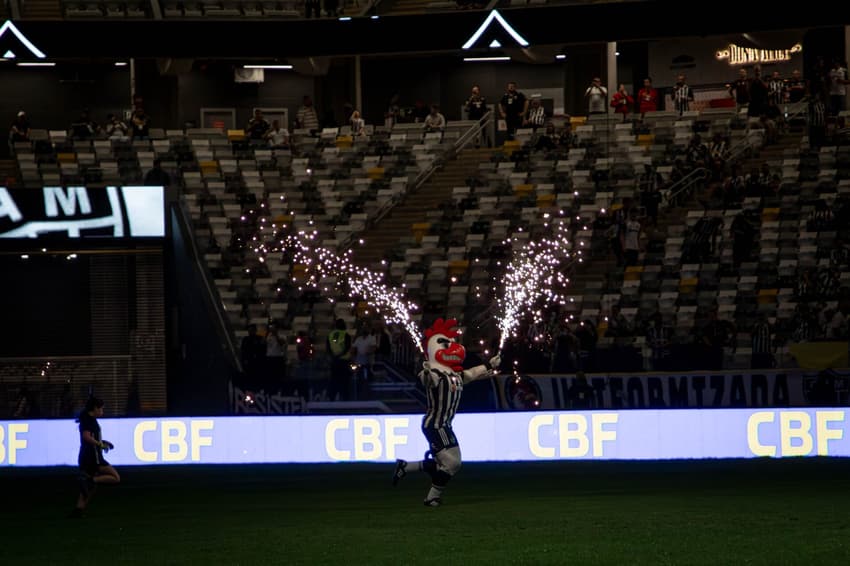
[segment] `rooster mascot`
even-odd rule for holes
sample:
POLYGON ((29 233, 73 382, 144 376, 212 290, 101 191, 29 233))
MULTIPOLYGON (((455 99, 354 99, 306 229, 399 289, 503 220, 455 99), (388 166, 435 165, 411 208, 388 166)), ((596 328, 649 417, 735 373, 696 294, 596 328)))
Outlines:
POLYGON ((442 494, 448 482, 461 469, 461 454, 458 441, 452 429, 452 421, 460 401, 464 384, 479 379, 494 376, 501 361, 499 355, 492 357, 488 363, 464 370, 465 348, 457 340, 460 334, 457 329, 457 321, 453 319, 444 320, 440 318, 425 332, 427 361, 423 362, 423 370, 419 375, 427 394, 427 410, 422 422, 422 430, 429 444, 429 449, 424 460, 416 462, 397 460, 393 477, 394 486, 411 471, 424 471, 431 477, 432 485, 424 501, 425 506, 436 507, 442 504, 442 494))

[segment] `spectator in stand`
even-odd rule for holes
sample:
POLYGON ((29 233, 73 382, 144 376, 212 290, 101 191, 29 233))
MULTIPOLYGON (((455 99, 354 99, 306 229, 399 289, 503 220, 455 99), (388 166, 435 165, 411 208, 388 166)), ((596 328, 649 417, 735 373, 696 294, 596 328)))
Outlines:
POLYGON ((779 174, 771 171, 769 164, 764 162, 759 172, 758 182, 762 190, 762 196, 774 196, 778 194, 781 186, 781 178, 779 174))
POLYGON ((541 104, 540 97, 539 95, 533 95, 531 98, 530 106, 526 115, 523 121, 523 127, 530 127, 535 132, 546 124, 547 118, 545 110, 541 104))
POLYGON ((811 97, 809 103, 808 113, 809 139, 809 145, 812 150, 818 150, 824 145, 826 138, 826 120, 827 112, 823 97, 822 91, 815 91, 811 97))
POLYGON ((623 122, 627 121, 629 112, 630 112, 634 104, 634 100, 633 98, 626 89, 625 84, 620 84, 617 91, 613 96, 610 104, 613 109, 614 107, 614 112, 623 115, 623 122))
POLYGON ((702 143, 701 138, 697 133, 691 139, 685 151, 685 159, 690 168, 692 169, 704 167, 708 164, 709 158, 709 149, 702 143))
POLYGON ((729 90, 730 96, 734 98, 739 110, 744 106, 748 105, 751 99, 750 94, 750 81, 746 68, 741 68, 738 72, 738 79, 730 86, 729 90))
POLYGON ((171 183, 171 177, 162 167, 161 159, 157 158, 153 161, 153 166, 146 174, 143 181, 143 185, 148 186, 156 186, 169 187, 171 183))
POLYGON ((500 101, 500 116, 505 120, 506 124, 508 139, 513 140, 516 131, 520 126, 528 108, 528 102, 524 94, 517 90, 517 84, 512 81, 507 84, 506 91, 500 101))
POLYGON ((9 139, 11 143, 22 142, 26 142, 30 141, 30 124, 26 112, 22 111, 19 111, 15 119, 12 123, 10 129, 9 139))
MULTIPOLYGON (((470 120, 476 120, 480 121, 485 115, 487 111, 487 107, 485 97, 480 94, 480 87, 477 85, 473 85, 470 96, 465 103, 465 108, 467 112, 467 118, 470 120)), ((476 149, 480 147, 482 138, 486 140, 487 134, 483 126, 477 134, 474 142, 476 149)))
POLYGON ((124 141, 128 140, 128 127, 116 114, 108 114, 104 131, 109 140, 113 140, 124 141))
POLYGON ((313 343, 306 331, 300 330, 296 337, 296 351, 300 366, 308 365, 312 363, 314 354, 313 343))
POLYGON ((850 250, 844 243, 843 239, 840 237, 836 237, 832 244, 832 248, 830 251, 830 267, 831 267, 841 270, 850 264, 850 250))
POLYGON ((792 334, 791 341, 797 343, 801 343, 808 342, 816 338, 818 334, 817 323, 813 317, 807 304, 798 304, 794 318, 792 321, 792 327, 794 330, 792 334))
POLYGON ((631 335, 632 330, 631 325, 624 315, 622 313, 619 305, 612 305, 611 313, 607 320, 608 324, 605 336, 614 338, 627 337, 631 335))
POLYGON ((587 88, 584 95, 588 102, 588 114, 603 114, 607 113, 607 88, 603 86, 600 77, 595 77, 592 81, 591 85, 587 88))
POLYGON ((536 137, 536 141, 534 143, 534 150, 540 150, 551 151, 556 149, 556 133, 554 125, 551 121, 547 122, 545 131, 541 133, 536 137))
POLYGON ((365 135, 365 121, 358 110, 354 110, 351 115, 349 120, 349 124, 351 128, 352 137, 353 136, 357 137, 365 135))
POLYGON ((312 17, 319 18, 321 14, 320 13, 320 0, 305 0, 305 16, 308 20, 312 17))
POLYGON ((264 139, 271 127, 267 120, 264 118, 262 110, 258 108, 254 110, 254 115, 245 127, 245 132, 250 140, 259 141, 264 139))
POLYGON ((358 399, 363 399, 366 387, 372 375, 371 363, 372 357, 377 349, 377 345, 375 336, 369 333, 368 327, 364 324, 360 328, 352 345, 353 360, 356 365, 355 374, 355 392, 358 399))
POLYGON ((815 297, 816 291, 816 277, 814 269, 804 269, 799 272, 797 280, 795 284, 795 296, 799 302, 806 302, 815 297))
POLYGON ((837 297, 840 287, 840 273, 834 268, 821 269, 817 276, 817 295, 820 300, 831 300, 837 297))
POLYGON ((713 180, 721 180, 729 152, 728 143, 722 134, 716 133, 711 142, 709 148, 709 163, 712 174, 713 180))
POLYGON ((747 113, 749 118, 760 118, 766 114, 768 110, 768 103, 769 95, 768 86, 762 76, 760 67, 756 66, 754 70, 754 76, 749 85, 749 95, 750 99, 747 113))
POLYGON ((672 343, 672 329, 664 324, 663 315, 659 312, 655 312, 652 318, 652 321, 646 332, 646 341, 651 350, 651 358, 650 362, 651 370, 656 371, 665 371, 669 369, 670 348, 672 343))
POLYGON ((324 4, 327 17, 339 17, 339 0, 324 0, 324 4))
POLYGON ((622 242, 626 267, 637 265, 640 247, 640 238, 642 231, 641 225, 637 218, 637 211, 633 209, 629 214, 629 218, 625 225, 625 229, 622 242))
POLYGON ((792 75, 787 84, 788 101, 791 103, 796 103, 801 101, 804 97, 806 95, 807 89, 806 81, 801 76, 800 70, 792 70, 792 75))
POLYGON ((574 371, 577 365, 579 346, 579 342, 568 322, 564 322, 559 325, 559 329, 555 337, 555 342, 552 372, 556 373, 566 373, 574 371))
POLYGON ((426 133, 442 133, 446 126, 446 120, 439 108, 436 104, 431 106, 430 114, 424 119, 424 128, 426 133))
POLYGON ((96 136, 100 130, 100 129, 96 122, 92 120, 88 109, 84 109, 77 120, 71 124, 71 136, 75 139, 85 140, 90 139, 96 136))
POLYGON ((625 221, 621 215, 622 208, 612 214, 611 223, 606 231, 606 236, 614 253, 616 261, 618 267, 622 267, 624 262, 624 255, 623 240, 625 232, 625 221))
POLYGON ((694 96, 691 88, 687 83, 685 74, 681 74, 677 76, 677 81, 672 91, 672 96, 674 108, 680 114, 688 111, 689 109, 690 102, 694 100, 694 96))
POLYGON ((341 401, 350 399, 349 384, 351 373, 350 360, 351 342, 351 336, 347 333, 344 319, 337 319, 333 330, 329 334, 327 340, 327 350, 331 358, 331 382, 328 392, 329 400, 334 401, 339 397, 341 401))
POLYGON ((781 108, 787 98, 786 85, 786 81, 781 78, 779 71, 773 71, 771 76, 767 84, 768 90, 769 104, 781 108))
POLYGON ((641 119, 645 113, 657 111, 658 107, 658 94, 657 90, 653 88, 651 78, 646 78, 643 82, 643 88, 638 93, 639 112, 641 113, 641 119))
POLYGON ((271 126, 264 136, 264 138, 269 144, 270 148, 281 149, 289 149, 290 135, 287 129, 280 127, 279 120, 273 120, 271 126))
POLYGON ((567 149, 572 148, 575 144, 575 135, 572 131, 571 122, 568 116, 564 124, 564 126, 558 139, 558 144, 563 148, 567 149))
POLYGON ((832 68, 829 73, 829 87, 831 114, 837 116, 841 111, 845 109, 846 89, 846 85, 850 84, 847 78, 847 73, 846 64, 835 58, 832 68))
POLYGON ((750 256, 756 231, 750 223, 742 211, 734 217, 730 230, 733 243, 733 264, 736 269, 744 262, 748 260, 750 256))
POLYGON ((258 334, 258 330, 255 324, 248 325, 248 333, 243 339, 241 345, 241 358, 243 369, 246 375, 247 381, 244 385, 247 390, 252 390, 257 387, 261 387, 265 367, 266 345, 265 340, 258 334))
POLYGON ((131 139, 146 139, 149 137, 150 125, 150 121, 148 116, 142 107, 137 107, 132 114, 131 123, 131 139))
POLYGON ((579 342, 579 368, 584 371, 588 371, 592 372, 595 368, 596 347, 598 339, 597 326, 591 319, 585 319, 579 326, 575 334, 579 342))
POLYGON ((395 93, 390 100, 386 111, 384 115, 385 119, 384 126, 391 129, 398 122, 401 111, 399 104, 399 95, 395 93))
POLYGON ((302 105, 297 112, 296 117, 296 123, 298 128, 302 129, 306 129, 313 133, 317 131, 319 127, 319 120, 314 106, 310 96, 304 96, 302 105))
POLYGON ((772 331, 767 315, 761 313, 758 322, 754 325, 751 331, 751 346, 752 350, 751 359, 751 369, 769 369, 774 367, 772 331))
POLYGON ((660 189, 663 184, 663 178, 652 165, 644 164, 644 171, 639 180, 639 184, 641 192, 641 205, 644 207, 649 226, 657 224, 659 206, 662 200, 662 196, 660 189))
POLYGON ((418 100, 414 103, 414 107, 411 113, 414 123, 423 123, 427 118, 430 113, 429 107, 425 105, 424 101, 418 100))
POLYGON ((276 327, 270 326, 266 336, 266 354, 265 389, 267 393, 273 393, 281 391, 282 381, 286 374, 286 344, 281 338, 276 327))
POLYGON ((811 214, 808 220, 807 225, 808 230, 814 232, 825 231, 834 229, 834 216, 829 206, 825 200, 822 199, 815 202, 815 209, 811 214))
POLYGON ((718 371, 723 369, 724 347, 731 344, 731 340, 736 334, 734 326, 731 322, 718 319, 718 312, 716 308, 712 308, 709 312, 707 322, 702 331, 702 344, 705 350, 705 360, 707 369, 718 371))

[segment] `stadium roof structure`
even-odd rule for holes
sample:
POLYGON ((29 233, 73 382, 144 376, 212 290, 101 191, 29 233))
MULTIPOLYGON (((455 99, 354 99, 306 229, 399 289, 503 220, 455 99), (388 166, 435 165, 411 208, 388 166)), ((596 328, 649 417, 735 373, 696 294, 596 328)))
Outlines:
POLYGON ((682 14, 680 3, 667 0, 507 9, 498 12, 468 11, 407 16, 354 17, 350 19, 288 20, 177 20, 19 21, 16 26, 27 39, 52 59, 106 57, 220 58, 224 59, 450 52, 479 51, 502 47, 532 49, 536 46, 636 40, 834 26, 850 23, 850 12, 835 11, 834 5, 821 0, 809 0, 804 8, 789 10, 738 10, 732 5, 715 4, 693 15, 682 14), (480 29, 482 41, 470 41, 480 29), (423 30, 440 30, 424 34, 423 30))

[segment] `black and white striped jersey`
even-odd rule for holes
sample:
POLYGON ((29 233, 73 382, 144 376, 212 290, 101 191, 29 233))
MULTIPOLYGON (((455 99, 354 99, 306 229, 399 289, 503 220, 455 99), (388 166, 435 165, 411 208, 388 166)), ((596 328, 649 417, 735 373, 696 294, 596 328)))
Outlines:
POLYGON ((460 401, 463 389, 463 374, 455 372, 446 372, 431 368, 423 372, 422 376, 427 395, 427 410, 423 420, 422 428, 434 429, 450 427, 460 401))

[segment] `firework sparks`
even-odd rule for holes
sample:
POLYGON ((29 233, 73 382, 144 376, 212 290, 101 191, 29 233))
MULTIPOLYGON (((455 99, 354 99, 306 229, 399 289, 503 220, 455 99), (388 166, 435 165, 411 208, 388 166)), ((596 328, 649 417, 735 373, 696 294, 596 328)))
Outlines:
POLYGON ((401 292, 382 281, 383 275, 355 265, 351 260, 351 249, 340 255, 333 251, 312 244, 317 238, 317 232, 300 231, 297 235, 288 238, 289 245, 295 252, 294 260, 305 266, 306 285, 327 292, 327 287, 323 287, 323 281, 335 280, 337 288, 344 284, 348 287, 347 295, 363 299, 368 305, 382 316, 387 324, 395 324, 403 328, 419 351, 423 354, 423 337, 417 324, 413 319, 411 313, 417 309, 416 305, 406 300, 401 292))
MULTIPOLYGON (((566 274, 568 267, 574 257, 568 237, 569 228, 560 212, 561 218, 552 219, 548 213, 543 216, 544 228, 549 229, 553 232, 553 237, 527 242, 520 239, 516 234, 503 242, 513 247, 513 256, 506 269, 503 281, 504 285, 502 296, 497 299, 499 315, 497 325, 500 333, 499 350, 501 350, 509 337, 513 335, 523 318, 530 317, 534 323, 542 323, 544 310, 548 307, 565 305, 567 301, 565 293, 569 280, 566 274)), ((577 250, 576 255, 582 254, 577 250)))

